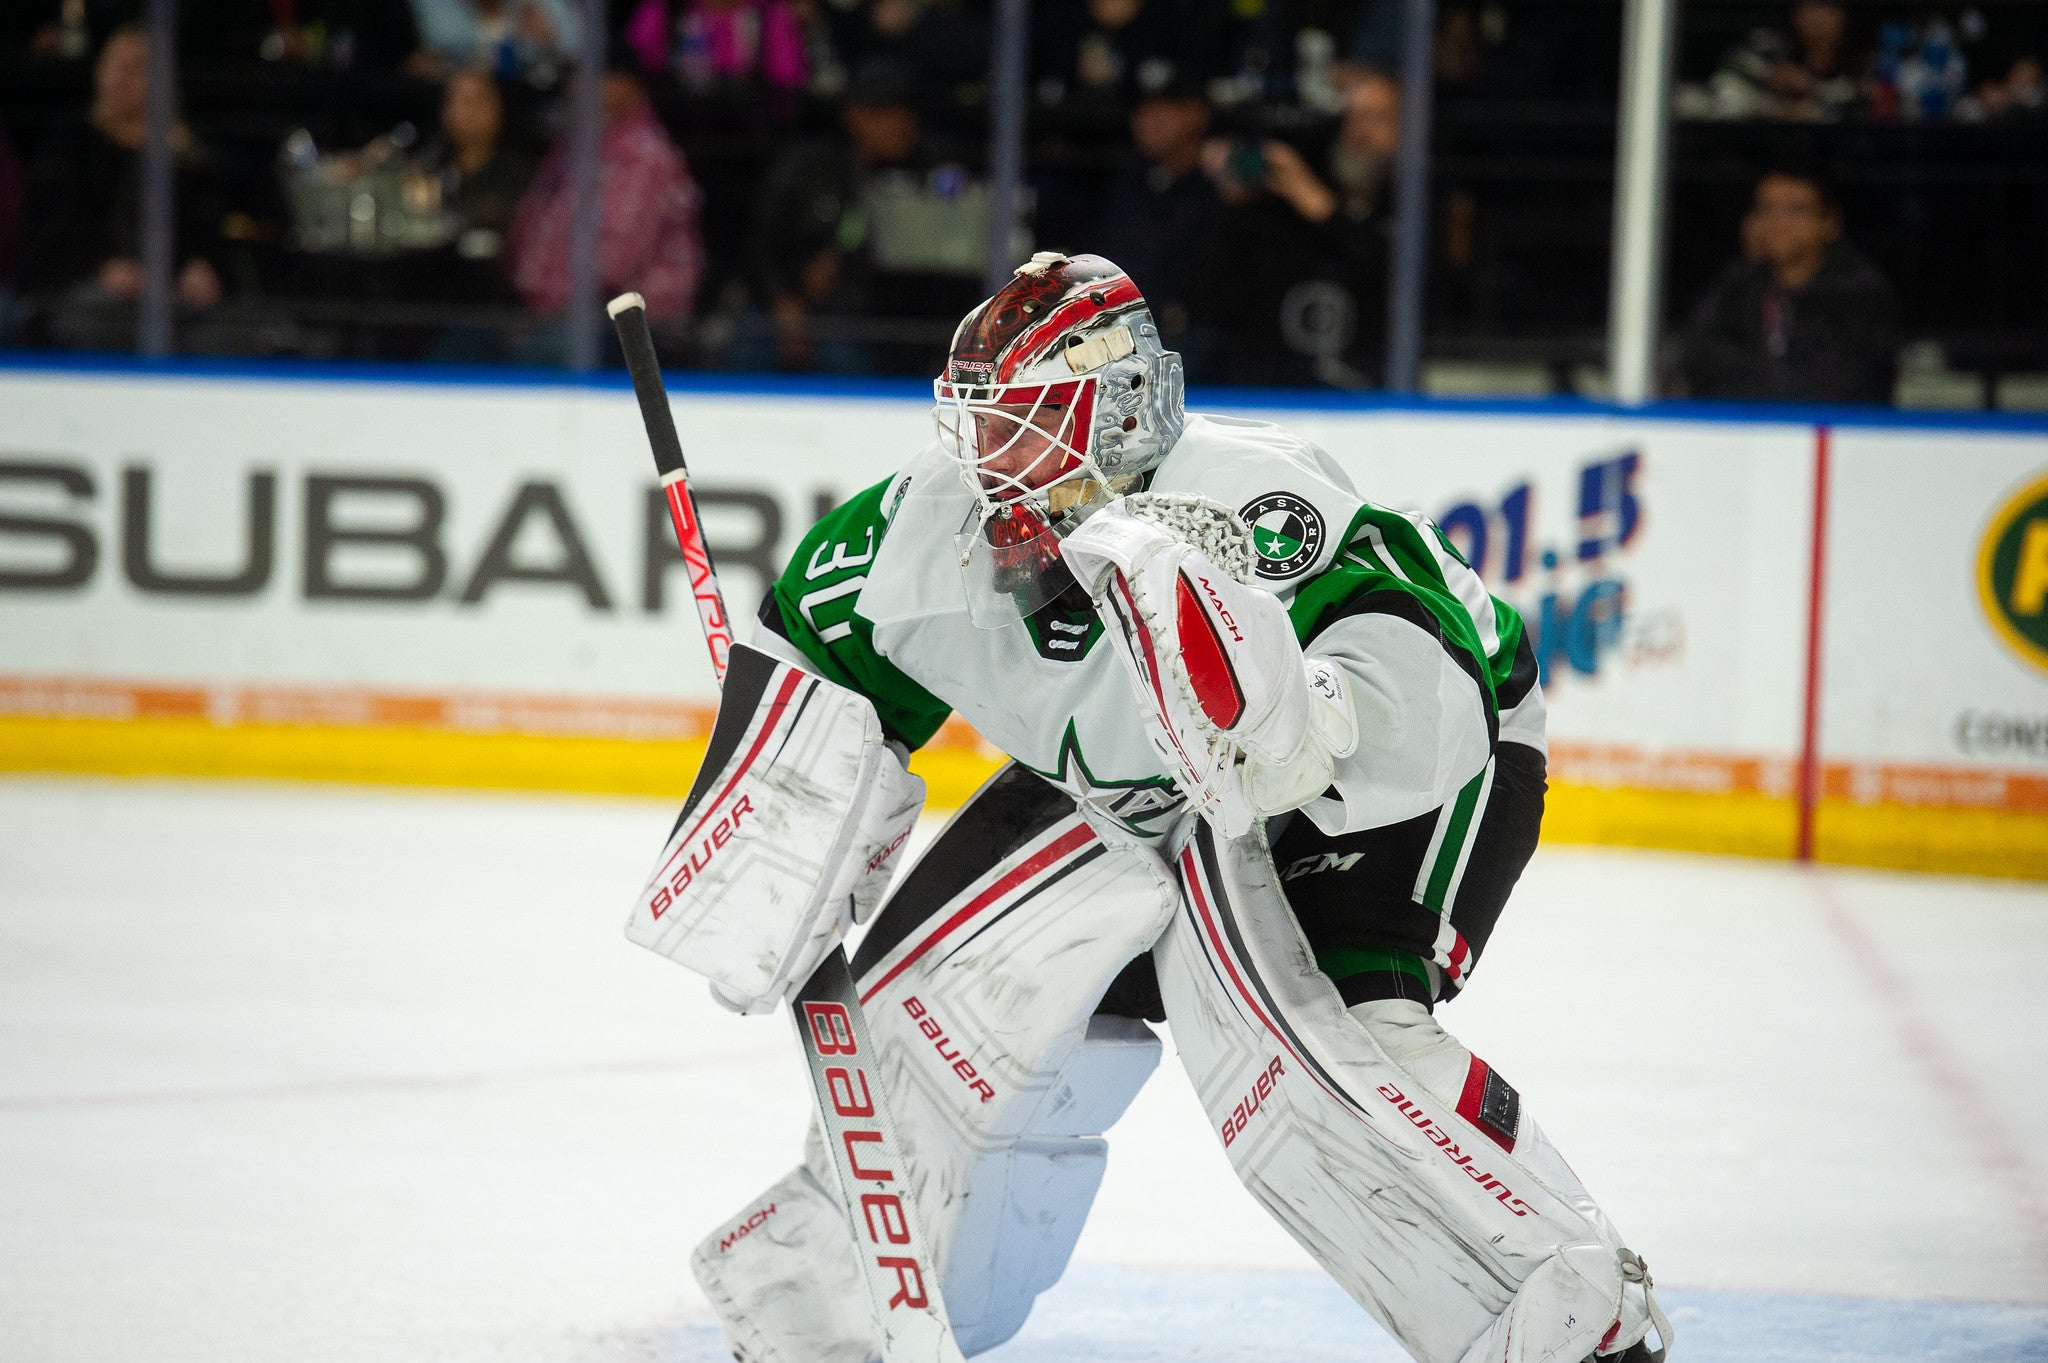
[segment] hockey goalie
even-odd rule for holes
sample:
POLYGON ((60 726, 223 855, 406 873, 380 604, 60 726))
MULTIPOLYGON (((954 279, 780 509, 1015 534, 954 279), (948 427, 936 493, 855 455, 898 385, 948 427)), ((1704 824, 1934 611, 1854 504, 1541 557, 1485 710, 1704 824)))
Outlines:
MULTIPOLYGON (((1132 280, 1103 258, 1040 253, 961 323, 935 390, 937 439, 901 470, 824 517, 766 598, 754 644, 737 649, 701 785, 719 785, 724 820, 673 851, 636 927, 706 974, 728 1007, 774 1008, 856 921, 868 922, 852 966, 958 1344, 970 1356, 1009 1339, 1064 1269, 1105 1169, 1107 1133, 1160 1061, 1163 1023, 1236 1173, 1253 1196, 1413 1356, 1424 1363, 1573 1363, 1661 1358, 1670 1337, 1647 1272, 1502 1076, 1437 1024, 1435 1009, 1467 986, 1538 835, 1545 790, 1544 706, 1524 629, 1429 520, 1366 502, 1323 450, 1270 424, 1184 412, 1181 371, 1132 280), (955 712, 1010 757, 890 887, 887 870, 923 799, 902 761, 955 712)), ((742 1363, 864 1363, 880 1355, 847 1211, 815 1132, 804 1162, 710 1233, 692 1263, 742 1363)))

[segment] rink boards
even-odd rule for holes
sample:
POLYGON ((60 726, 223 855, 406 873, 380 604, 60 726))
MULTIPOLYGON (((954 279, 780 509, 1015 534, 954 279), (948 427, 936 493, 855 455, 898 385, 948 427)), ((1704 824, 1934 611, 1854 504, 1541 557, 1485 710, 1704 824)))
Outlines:
MULTIPOLYGON (((715 694, 630 393, 621 383, 419 381, 416 372, 20 367, 0 369, 0 769, 222 775, 676 794, 688 785, 715 694)), ((1327 447, 1374 500, 1430 513, 1529 624, 1545 669, 1553 753, 1549 838, 1789 856, 1806 843, 1822 859, 2048 878, 2048 422, 1987 418, 1873 423, 1868 415, 1661 408, 1626 414, 1586 404, 1399 404, 1217 393, 1192 405, 1277 421, 1327 447)), ((735 613, 748 613, 821 508, 887 475, 930 436, 929 404, 910 386, 762 382, 678 387, 676 415, 735 613)), ((939 802, 961 799, 996 758, 957 724, 918 758, 939 802)))

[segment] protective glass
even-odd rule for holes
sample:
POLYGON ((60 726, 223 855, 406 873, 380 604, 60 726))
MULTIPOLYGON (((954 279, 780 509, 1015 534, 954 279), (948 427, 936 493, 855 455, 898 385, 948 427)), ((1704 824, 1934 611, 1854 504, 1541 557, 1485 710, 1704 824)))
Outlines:
POLYGON ((935 417, 940 443, 960 467, 964 478, 984 508, 1006 505, 1079 472, 1088 464, 1098 377, 1091 375, 1067 381, 1004 385, 960 385, 943 378, 934 382, 935 417))

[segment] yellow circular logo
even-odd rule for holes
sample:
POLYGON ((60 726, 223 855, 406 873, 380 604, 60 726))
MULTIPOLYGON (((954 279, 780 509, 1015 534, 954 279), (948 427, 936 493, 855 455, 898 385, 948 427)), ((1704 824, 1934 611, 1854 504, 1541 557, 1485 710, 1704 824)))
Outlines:
POLYGON ((2048 672, 2048 476, 2024 487, 2006 501, 1987 526, 1980 550, 1977 577, 1980 600, 1985 613, 2002 639, 2024 660, 2048 672))

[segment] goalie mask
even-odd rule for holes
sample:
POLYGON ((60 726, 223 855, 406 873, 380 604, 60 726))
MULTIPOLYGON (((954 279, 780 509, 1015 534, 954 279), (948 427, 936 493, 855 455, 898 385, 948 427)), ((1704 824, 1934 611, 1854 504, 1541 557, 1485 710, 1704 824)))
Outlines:
POLYGON ((995 295, 966 316, 953 338, 945 374, 934 382, 935 416, 941 445, 956 462, 976 504, 958 537, 974 622, 997 627, 1044 608, 1071 583, 1058 554, 1058 536, 1162 461, 1182 433, 1183 373, 1179 355, 1163 348, 1156 323, 1136 286, 1120 268, 1099 257, 1040 252, 995 295))

